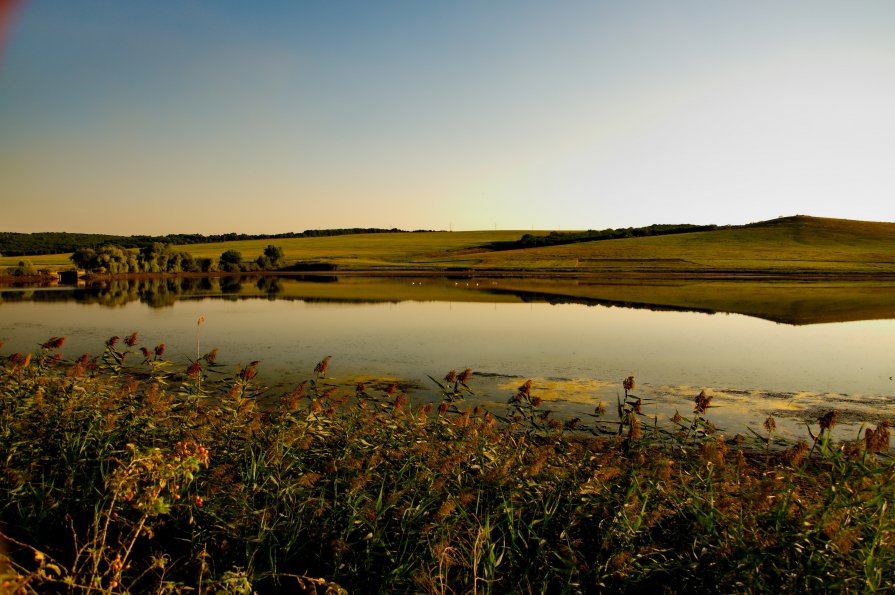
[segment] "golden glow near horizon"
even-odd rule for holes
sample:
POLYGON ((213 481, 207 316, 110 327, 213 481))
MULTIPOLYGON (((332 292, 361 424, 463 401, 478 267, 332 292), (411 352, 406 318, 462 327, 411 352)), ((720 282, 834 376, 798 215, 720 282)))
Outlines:
POLYGON ((0 65, 0 231, 72 231, 122 233, 270 233, 332 227, 386 227, 442 229, 582 229, 670 223, 743 223, 796 213, 867 220, 895 220, 895 111, 895 3, 880 1, 716 4, 701 2, 519 2, 422 4, 398 2, 297 3, 257 10, 229 2, 157 3, 136 6, 48 0, 21 4, 10 26, 0 65))

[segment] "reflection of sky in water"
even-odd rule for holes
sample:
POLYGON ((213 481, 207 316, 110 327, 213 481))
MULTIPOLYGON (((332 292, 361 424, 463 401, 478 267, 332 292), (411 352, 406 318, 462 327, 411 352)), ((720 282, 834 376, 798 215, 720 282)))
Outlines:
MULTIPOLYGON (((141 345, 167 344, 169 358, 187 365, 187 356, 196 356, 196 319, 204 314, 206 321, 201 330, 202 351, 219 346, 221 362, 234 364, 260 358, 262 379, 273 386, 290 386, 309 377, 315 363, 324 355, 332 355, 331 373, 335 380, 361 374, 406 378, 431 388, 427 373, 439 378, 452 367, 519 377, 588 379, 608 384, 596 393, 613 405, 617 387, 623 377, 634 373, 646 394, 667 396, 675 392, 671 387, 707 388, 765 392, 811 392, 860 395, 891 400, 895 387, 890 378, 895 372, 895 320, 792 326, 737 315, 661 312, 597 306, 508 303, 410 302, 355 305, 257 299, 237 301, 179 300, 172 307, 152 309, 136 301, 116 308, 69 303, 8 302, 0 305, 0 340, 5 340, 4 353, 35 350, 37 343, 59 334, 70 337, 62 352, 71 359, 85 351, 99 353, 106 337, 140 331, 141 345)), ((509 395, 494 382, 482 381, 500 402, 509 395)), ((738 408, 747 413, 755 395, 737 396, 738 408)), ((689 401, 680 399, 681 413, 688 411, 689 401)), ((817 404, 828 404, 831 397, 824 397, 817 404)))
POLYGON ((698 385, 779 391, 825 391, 841 393, 891 394, 893 386, 889 378, 895 371, 895 320, 792 326, 736 315, 665 312, 574 305, 413 302, 353 305, 252 299, 240 301, 182 300, 170 308, 152 309, 135 302, 114 309, 73 303, 6 303, 0 306, 0 333, 8 351, 26 351, 52 335, 69 335, 65 355, 98 350, 106 337, 138 330, 146 343, 166 342, 173 356, 194 353, 197 317, 206 316, 200 339, 206 347, 217 346, 226 360, 265 359, 265 368, 308 369, 323 355, 333 354, 334 369, 387 374, 433 374, 452 367, 472 367, 477 370, 513 375, 617 380, 632 373, 646 383, 698 385))

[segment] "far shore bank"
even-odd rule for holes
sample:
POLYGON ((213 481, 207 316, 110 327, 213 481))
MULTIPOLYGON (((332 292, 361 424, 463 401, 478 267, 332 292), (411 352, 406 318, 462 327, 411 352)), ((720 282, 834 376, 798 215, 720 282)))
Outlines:
MULTIPOLYGON (((726 271, 588 271, 533 269, 528 270, 508 269, 440 269, 391 268, 324 271, 269 270, 265 271, 227 272, 222 271, 206 272, 152 273, 148 272, 117 274, 88 273, 78 277, 78 282, 99 282, 117 280, 177 279, 184 278, 216 278, 238 276, 257 277, 429 277, 474 278, 478 277, 497 278, 553 278, 598 280, 602 282, 625 280, 659 281, 663 280, 678 281, 790 281, 895 281, 895 273, 884 272, 880 273, 831 271, 791 272, 730 270, 726 271)), ((76 285, 71 282, 62 282, 58 275, 10 275, 0 272, 0 286, 29 284, 40 285, 76 285)))

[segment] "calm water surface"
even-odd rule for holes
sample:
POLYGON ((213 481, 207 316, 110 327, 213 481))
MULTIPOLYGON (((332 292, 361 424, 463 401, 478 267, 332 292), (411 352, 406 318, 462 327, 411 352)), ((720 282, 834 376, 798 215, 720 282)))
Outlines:
POLYGON ((614 406, 622 378, 636 375, 639 395, 649 400, 645 412, 661 418, 690 411, 693 396, 703 388, 716 396, 711 418, 731 435, 749 425, 758 429, 767 415, 774 414, 783 433, 805 438, 805 425, 831 406, 845 411, 845 431, 858 431, 862 422, 895 416, 895 319, 792 326, 736 314, 654 310, 568 303, 553 305, 521 295, 496 292, 501 281, 475 282, 440 279, 383 279, 364 285, 363 292, 335 281, 265 280, 194 282, 185 289, 178 284, 147 287, 128 282, 99 289, 5 288, 0 294, 0 353, 29 352, 51 336, 68 336, 63 355, 72 359, 84 352, 99 353, 106 338, 139 330, 142 345, 167 344, 169 358, 186 368, 199 340, 202 352, 219 347, 219 361, 233 365, 261 359, 259 378, 275 396, 312 376, 313 365, 325 355, 332 355, 330 374, 333 383, 351 386, 360 378, 407 381, 412 400, 435 399, 434 384, 426 375, 440 378, 450 369, 474 368, 473 384, 478 400, 494 406, 505 402, 519 383, 531 377, 537 390, 561 416, 584 415, 600 402, 614 406), (206 318, 196 337, 198 317, 206 318))

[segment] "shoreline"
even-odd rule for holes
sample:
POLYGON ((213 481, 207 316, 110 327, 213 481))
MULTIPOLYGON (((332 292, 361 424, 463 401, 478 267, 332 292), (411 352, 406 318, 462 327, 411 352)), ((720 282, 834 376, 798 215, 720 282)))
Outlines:
POLYGON ((117 280, 130 280, 241 277, 386 277, 507 278, 543 278, 600 280, 609 282, 614 280, 701 281, 757 281, 764 282, 787 281, 895 281, 895 273, 843 272, 812 272, 734 271, 583 271, 538 269, 431 269, 395 268, 391 269, 358 269, 323 271, 317 270, 302 271, 286 270, 227 272, 222 271, 204 272, 153 273, 149 272, 113 274, 90 273, 79 275, 76 283, 61 281, 58 274, 12 276, 0 272, 0 286, 27 284, 74 286, 82 282, 99 282, 117 280))

